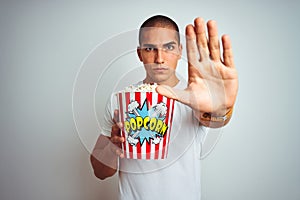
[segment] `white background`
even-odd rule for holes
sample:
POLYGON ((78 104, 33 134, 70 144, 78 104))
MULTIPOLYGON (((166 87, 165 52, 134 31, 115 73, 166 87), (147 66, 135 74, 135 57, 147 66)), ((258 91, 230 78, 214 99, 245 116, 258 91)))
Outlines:
POLYGON ((176 19, 181 30, 197 16, 217 20, 220 33, 227 33, 231 35, 237 68, 239 72, 240 84, 239 93, 233 118, 229 125, 223 130, 223 135, 213 153, 203 161, 202 176, 203 200, 247 200, 284 199, 295 200, 300 198, 300 163, 299 104, 300 100, 299 89, 299 39, 300 31, 299 12, 300 4, 296 1, 172 1, 173 2, 154 1, 106 1, 61 1, 56 3, 51 1, 0 1, 0 86, 1 90, 0 119, 1 134, 0 145, 0 200, 35 200, 46 199, 79 200, 114 199, 116 196, 117 176, 101 182, 94 177, 89 161, 89 154, 78 136, 73 119, 72 110, 72 90, 76 75, 83 60, 98 44, 119 33, 137 28, 145 19, 154 14, 164 14, 176 19))

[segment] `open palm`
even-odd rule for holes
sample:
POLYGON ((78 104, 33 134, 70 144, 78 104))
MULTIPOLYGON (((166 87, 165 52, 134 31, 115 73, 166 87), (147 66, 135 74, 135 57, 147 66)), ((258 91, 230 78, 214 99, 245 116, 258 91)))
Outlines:
POLYGON ((186 42, 188 65, 188 87, 184 90, 177 90, 168 86, 162 85, 157 88, 157 91, 163 95, 173 98, 189 106, 196 111, 214 113, 222 113, 226 111, 226 109, 233 107, 237 95, 238 85, 238 76, 234 64, 233 56, 230 39, 228 35, 222 35, 223 58, 221 58, 220 44, 219 42, 216 22, 211 20, 207 23, 208 37, 206 35, 205 21, 201 18, 195 18, 194 25, 188 25, 186 28, 186 42))

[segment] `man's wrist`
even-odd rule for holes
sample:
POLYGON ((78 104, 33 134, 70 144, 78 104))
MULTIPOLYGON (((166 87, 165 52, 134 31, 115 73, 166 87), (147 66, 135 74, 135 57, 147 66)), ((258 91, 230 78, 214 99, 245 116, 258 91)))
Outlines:
POLYGON ((203 121, 220 122, 224 122, 229 119, 231 118, 233 111, 233 107, 232 107, 228 109, 225 115, 220 115, 212 113, 204 112, 206 113, 200 113, 200 120, 203 121))
POLYGON ((218 112, 218 114, 216 112, 212 113, 203 112, 195 110, 193 110, 194 115, 199 121, 201 125, 212 128, 219 128, 224 126, 230 121, 233 111, 233 107, 232 107, 225 110, 221 113, 226 113, 224 114, 219 114, 221 112, 218 112))

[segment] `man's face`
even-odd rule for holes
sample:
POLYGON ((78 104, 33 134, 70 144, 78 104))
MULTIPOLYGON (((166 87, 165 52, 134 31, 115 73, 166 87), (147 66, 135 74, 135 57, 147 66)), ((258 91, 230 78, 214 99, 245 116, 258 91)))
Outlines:
POLYGON ((144 28, 142 31, 142 35, 141 39, 140 46, 137 51, 139 58, 143 63, 146 71, 146 82, 155 82, 159 84, 164 84, 171 85, 178 80, 177 79, 175 74, 175 70, 177 66, 178 61, 181 57, 182 48, 178 41, 177 32, 171 29, 156 27, 149 28, 144 28))

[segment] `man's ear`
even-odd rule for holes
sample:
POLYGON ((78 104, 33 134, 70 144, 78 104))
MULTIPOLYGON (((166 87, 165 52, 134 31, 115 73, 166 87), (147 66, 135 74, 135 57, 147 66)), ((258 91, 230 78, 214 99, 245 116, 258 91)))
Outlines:
POLYGON ((182 55, 182 44, 180 44, 179 47, 179 52, 178 59, 181 59, 182 55))
POLYGON ((137 54, 138 56, 140 61, 143 62, 142 56, 141 53, 141 48, 139 47, 137 47, 137 54))

